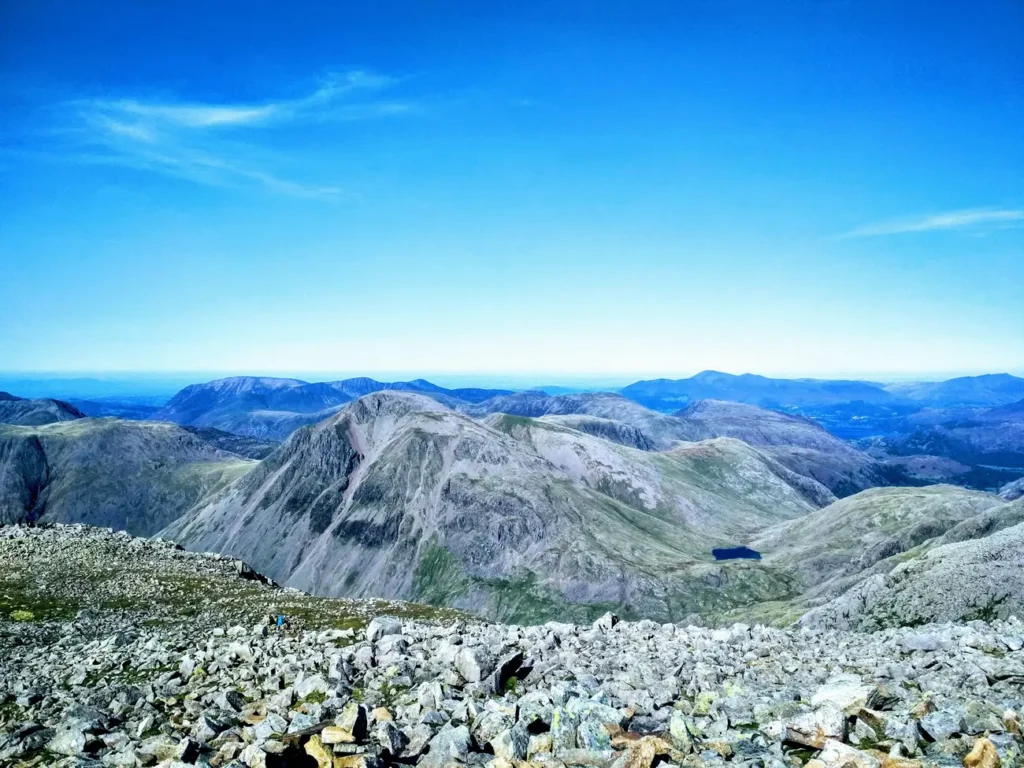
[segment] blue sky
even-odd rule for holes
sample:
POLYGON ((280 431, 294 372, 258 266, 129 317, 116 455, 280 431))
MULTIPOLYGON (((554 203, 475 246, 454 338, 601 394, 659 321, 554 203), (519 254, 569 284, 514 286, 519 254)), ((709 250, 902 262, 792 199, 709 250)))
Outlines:
POLYGON ((81 3, 11 0, 0 7, 0 371, 406 372, 432 374, 682 375, 705 369, 790 375, 900 375, 1024 370, 1024 5, 1014 0, 969 4, 909 2, 493 3, 81 3))

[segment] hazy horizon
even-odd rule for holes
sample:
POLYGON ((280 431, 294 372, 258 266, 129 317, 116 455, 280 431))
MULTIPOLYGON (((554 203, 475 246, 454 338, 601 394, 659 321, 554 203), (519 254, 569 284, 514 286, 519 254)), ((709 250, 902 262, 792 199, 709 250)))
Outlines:
POLYGON ((517 371, 496 372, 391 370, 387 371, 216 371, 129 371, 17 371, 0 369, 0 389, 7 383, 22 381, 99 381, 129 384, 135 382, 147 384, 178 383, 185 385, 232 377, 294 378, 310 382, 320 382, 365 377, 384 382, 405 381, 424 379, 440 386, 457 387, 525 388, 547 386, 619 388, 641 380, 664 379, 685 379, 707 371, 736 375, 751 374, 776 379, 852 380, 886 384, 890 383, 940 381, 956 378, 1000 374, 1024 377, 1024 369, 1012 370, 961 372, 925 372, 903 375, 880 372, 869 374, 851 372, 829 375, 795 372, 775 374, 766 374, 755 371, 719 371, 708 369, 679 372, 639 372, 616 375, 517 371))

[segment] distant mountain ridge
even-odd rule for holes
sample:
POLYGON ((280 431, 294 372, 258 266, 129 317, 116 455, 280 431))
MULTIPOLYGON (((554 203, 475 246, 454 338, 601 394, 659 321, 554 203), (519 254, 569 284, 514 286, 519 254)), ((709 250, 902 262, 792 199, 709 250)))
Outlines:
POLYGON ((713 371, 704 371, 689 378, 640 381, 622 388, 619 393, 656 410, 677 410, 693 401, 707 399, 731 401, 766 407, 792 406, 796 407, 858 401, 871 402, 887 402, 894 397, 881 385, 862 381, 814 379, 776 379, 748 373, 737 375, 713 371))
POLYGON ((895 396, 906 400, 925 403, 931 406, 949 407, 954 406, 996 406, 1024 400, 1024 379, 1005 373, 967 377, 961 377, 938 382, 918 382, 893 384, 886 386, 886 390, 895 396))
POLYGON ((85 414, 74 406, 64 401, 49 398, 29 399, 18 397, 6 392, 0 391, 0 424, 11 424, 29 426, 35 426, 57 422, 84 418, 85 414))
POLYGON ((872 487, 905 483, 908 479, 899 467, 890 467, 834 436, 812 419, 773 411, 747 404, 714 400, 700 400, 675 414, 697 438, 728 437, 739 439, 763 451, 793 471, 816 480, 841 498, 872 487))
POLYGON ((658 379, 636 382, 620 389, 621 394, 655 410, 674 411, 695 400, 711 399, 745 403, 769 408, 800 409, 855 403, 874 405, 893 405, 906 404, 934 407, 1001 405, 1024 399, 1024 379, 1005 373, 963 377, 937 382, 905 382, 884 384, 870 381, 802 378, 790 379, 772 378, 749 373, 737 375, 708 370, 684 379, 658 379))
POLYGON ((208 427, 264 440, 282 440, 300 426, 322 420, 346 403, 372 392, 394 390, 421 392, 443 401, 454 402, 473 402, 499 395, 511 394, 510 390, 490 390, 475 388, 445 389, 422 379, 405 382, 381 382, 367 377, 312 383, 297 379, 262 377, 232 377, 186 386, 150 418, 189 426, 208 427))

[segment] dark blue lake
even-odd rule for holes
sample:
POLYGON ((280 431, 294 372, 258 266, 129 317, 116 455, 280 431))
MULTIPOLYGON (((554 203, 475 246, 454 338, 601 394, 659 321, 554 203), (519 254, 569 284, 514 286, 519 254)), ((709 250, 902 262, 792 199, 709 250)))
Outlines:
POLYGON ((744 546, 730 548, 716 548, 711 551, 716 560, 747 559, 761 559, 761 553, 744 546))

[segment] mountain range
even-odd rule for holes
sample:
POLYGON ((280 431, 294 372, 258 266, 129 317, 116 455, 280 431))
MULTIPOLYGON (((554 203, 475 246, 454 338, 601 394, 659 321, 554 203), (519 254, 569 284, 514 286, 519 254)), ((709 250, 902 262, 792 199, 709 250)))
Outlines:
POLYGON ((328 382, 311 383, 295 379, 259 377, 232 377, 186 387, 175 395, 164 407, 152 414, 152 419, 203 427, 210 427, 263 439, 282 440, 298 427, 322 420, 342 405, 371 392, 393 390, 421 392, 441 401, 456 402, 478 402, 494 396, 512 394, 507 390, 488 390, 473 388, 445 389, 422 379, 405 382, 381 382, 364 377, 328 382))
POLYGON ((658 453, 638 450, 537 419, 497 414, 480 422, 417 393, 385 392, 363 397, 324 422, 299 430, 257 468, 170 526, 161 534, 196 549, 234 553, 277 580, 322 594, 416 598, 519 620, 562 614, 592 615, 614 605, 631 614, 667 618, 742 604, 755 594, 767 599, 787 590, 756 569, 737 570, 724 585, 718 579, 712 551, 771 523, 805 515, 832 497, 827 490, 736 439, 709 440, 658 453))
POLYGON ((929 407, 990 406, 1024 400, 1024 379, 1007 374, 992 374, 956 378, 938 382, 906 382, 885 384, 852 380, 810 379, 779 379, 750 374, 735 375, 714 371, 704 371, 689 378, 640 381, 622 388, 620 393, 655 410, 672 411, 687 403, 701 399, 718 399, 751 404, 769 408, 786 408, 799 409, 850 403, 893 405, 902 403, 929 407))
MULTIPOLYGON (((1019 502, 953 486, 873 488, 839 500, 822 484, 783 465, 764 449, 730 436, 683 441, 664 451, 645 450, 569 427, 563 413, 534 417, 494 412, 476 419, 416 393, 386 392, 363 397, 324 422, 298 431, 256 469, 216 492, 161 533, 192 549, 224 552, 245 559, 274 578, 318 594, 407 598, 466 609, 496 618, 532 622, 555 616, 582 619, 613 609, 625 615, 677 621, 694 614, 721 620, 749 618, 787 623, 806 615, 827 624, 864 584, 953 543, 994 536, 1024 522, 1019 502), (718 561, 718 552, 745 546, 759 559, 718 561)), ((960 611, 999 609, 1005 596, 992 594, 984 573, 970 587, 980 606, 962 604, 960 611)), ((721 403, 692 408, 693 421, 723 419, 721 403)), ((998 556, 1011 573, 1016 561, 998 556)), ((763 431, 762 443, 773 438, 774 428, 763 431)))
MULTIPOLYGON (((992 560, 1011 572, 1015 562, 1004 539, 1014 536, 1019 510, 1024 402, 933 406, 821 402, 838 391, 862 392, 849 381, 827 389, 808 379, 778 387, 762 377, 723 378, 725 392, 739 398, 736 381, 819 399, 812 410, 879 408, 889 414, 891 432, 855 442, 841 439, 796 408, 703 398, 671 412, 653 410, 620 393, 448 389, 420 380, 389 383, 364 378, 314 384, 296 379, 236 377, 186 387, 157 411, 138 401, 151 420, 90 416, 66 401, 0 396, 0 522, 81 522, 173 538, 188 547, 240 556, 274 579, 323 595, 404 597, 528 623, 554 617, 589 618, 611 608, 627 616, 679 621, 696 613, 713 620, 752 619, 875 626, 897 605, 925 612, 939 609, 894 586, 890 572, 938 573, 967 554, 953 546, 992 539, 992 560), (951 485, 916 486, 950 480, 1000 492, 1002 497, 951 485), (739 547, 754 559, 719 561, 739 547)), ((982 609, 1010 604, 983 574, 970 587, 982 609)), ((979 400, 1013 396, 1014 382, 978 376, 979 400)), ((962 380, 950 387, 924 390, 920 397, 970 399, 962 380)), ((971 544, 970 562, 978 564, 988 544, 971 544)), ((100 412, 121 407, 107 400, 100 412)))

